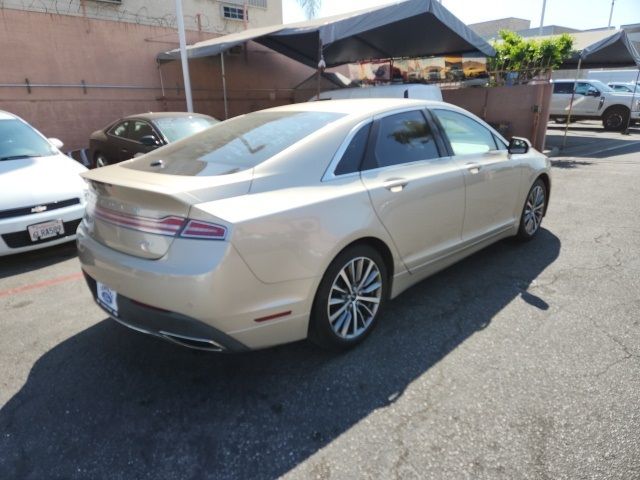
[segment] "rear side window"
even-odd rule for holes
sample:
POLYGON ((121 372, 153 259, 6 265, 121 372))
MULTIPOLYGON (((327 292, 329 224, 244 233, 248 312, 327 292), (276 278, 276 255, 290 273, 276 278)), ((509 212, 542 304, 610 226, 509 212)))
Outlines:
POLYGON ((374 154, 375 168, 407 163, 440 157, 431 129, 424 116, 420 111, 412 111, 386 116, 379 120, 377 137, 375 143, 374 154))
POLYGON ((369 137, 369 133, 372 125, 369 123, 359 129, 350 142, 334 172, 335 175, 339 175, 357 172, 360 168, 366 149, 369 137))
POLYGON ((495 141, 493 133, 481 124, 469 117, 460 113, 448 110, 434 109, 432 111, 438 119, 449 141, 455 155, 482 154, 498 148, 495 141))
POLYGON ((553 92, 555 94, 572 94, 572 92, 574 84, 573 82, 564 82, 560 83, 554 83, 553 92))
POLYGON ((114 136, 123 138, 127 138, 127 134, 129 122, 125 120, 125 122, 120 123, 112 128, 109 133, 114 136))
POLYGON ((193 176, 212 176, 229 174, 252 168, 279 153, 332 122, 344 116, 344 114, 332 112, 302 111, 267 112, 252 113, 215 124, 211 128, 152 152, 122 166, 136 170, 159 172, 156 167, 151 167, 152 163, 162 160, 164 166, 160 173, 167 174, 193 176))

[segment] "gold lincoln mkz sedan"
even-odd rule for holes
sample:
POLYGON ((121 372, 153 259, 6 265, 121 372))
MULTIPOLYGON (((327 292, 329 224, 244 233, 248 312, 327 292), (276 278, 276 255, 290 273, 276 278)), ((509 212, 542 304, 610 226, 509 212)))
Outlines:
POLYGON ((545 214, 550 192, 550 166, 547 158, 518 137, 509 142, 479 118, 451 104, 403 99, 334 100, 292 105, 247 114, 217 124, 202 132, 135 159, 82 174, 90 188, 87 212, 78 230, 79 257, 89 286, 98 304, 113 318, 127 327, 190 347, 216 351, 241 351, 263 348, 307 338, 325 347, 344 348, 359 343, 371 332, 386 301, 435 272, 502 238, 514 236, 524 240, 534 237, 545 214))

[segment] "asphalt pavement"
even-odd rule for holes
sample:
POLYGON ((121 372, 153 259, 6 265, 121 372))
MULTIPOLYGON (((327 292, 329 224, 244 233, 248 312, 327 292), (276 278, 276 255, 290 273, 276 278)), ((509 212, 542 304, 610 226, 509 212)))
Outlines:
MULTIPOLYGON (((502 241, 415 286, 387 305, 378 327, 362 346, 342 354, 327 353, 303 342, 249 354, 223 355, 191 351, 133 332, 113 322, 94 305, 80 275, 73 245, 0 259, 0 473, 2 479, 300 479, 396 478, 473 479, 640 479, 640 130, 628 136, 603 132, 593 123, 572 128, 569 147, 555 153, 550 208, 538 238, 526 244, 502 241)), ((562 129, 551 126, 548 147, 556 146, 562 129)))

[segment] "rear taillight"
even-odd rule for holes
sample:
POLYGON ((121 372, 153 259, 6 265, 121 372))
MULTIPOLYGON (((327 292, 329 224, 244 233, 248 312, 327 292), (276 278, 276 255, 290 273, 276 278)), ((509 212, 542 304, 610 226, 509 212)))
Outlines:
POLYGON ((95 217, 103 221, 119 226, 147 233, 174 236, 179 233, 185 223, 185 218, 174 216, 168 216, 161 218, 154 218, 130 215, 101 207, 97 205, 94 210, 95 217))
POLYGON ((226 228, 216 224, 195 220, 189 220, 186 226, 180 234, 181 237, 217 240, 224 240, 226 233, 226 228))
POLYGON ((147 233, 156 234, 174 237, 178 236, 186 238, 217 240, 224 240, 227 232, 226 227, 215 224, 196 220, 191 220, 176 216, 168 216, 160 218, 155 218, 138 216, 127 214, 104 208, 96 205, 93 211, 95 217, 105 222, 122 227, 147 233))

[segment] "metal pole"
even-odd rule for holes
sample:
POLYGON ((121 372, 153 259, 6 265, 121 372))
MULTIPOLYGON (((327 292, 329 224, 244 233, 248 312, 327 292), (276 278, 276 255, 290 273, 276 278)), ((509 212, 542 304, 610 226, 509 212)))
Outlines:
POLYGON ((160 81, 161 89, 163 98, 165 97, 165 93, 163 77, 161 67, 161 63, 158 62, 158 69, 160 81))
POLYGON ((611 5, 610 15, 609 17, 608 28, 612 27, 611 26, 613 12, 615 0, 612 0, 611 5))
POLYGON ((543 30, 544 20, 546 5, 546 0, 543 0, 543 3, 541 17, 538 35, 541 36, 543 35, 543 30))
POLYGON ((625 131, 624 129, 623 134, 629 134, 629 129, 631 121, 631 115, 633 111, 633 105, 636 100, 637 96, 636 95, 638 84, 639 79, 640 81, 640 65, 638 68, 638 73, 636 77, 636 80, 634 84, 634 89, 631 100, 630 106, 630 110, 625 131))
POLYGON ((321 77, 322 73, 326 67, 326 64, 323 55, 323 44, 321 38, 318 41, 318 58, 319 58, 317 70, 317 95, 316 100, 320 102, 321 84, 321 77))
POLYGON ((221 64, 221 70, 223 90, 223 95, 224 111, 225 119, 229 118, 228 117, 228 103, 227 99, 226 78, 225 70, 224 55, 223 50, 220 54, 221 64))
POLYGON ((185 94, 188 112, 193 112, 193 104, 190 79, 188 62, 186 50, 186 38, 182 5, 182 0, 176 0, 176 17, 178 28, 181 61, 183 74, 185 94))
POLYGON ((575 79, 570 102, 569 110, 567 118, 565 130, 561 150, 564 150, 566 145, 566 139, 571 118, 572 109, 575 96, 575 91, 577 84, 578 78, 580 74, 582 58, 579 58, 577 69, 576 77, 575 79))

